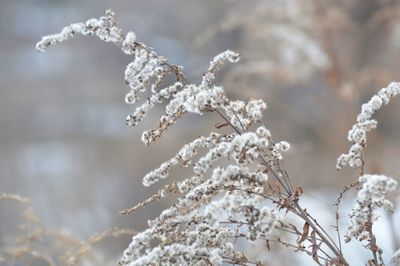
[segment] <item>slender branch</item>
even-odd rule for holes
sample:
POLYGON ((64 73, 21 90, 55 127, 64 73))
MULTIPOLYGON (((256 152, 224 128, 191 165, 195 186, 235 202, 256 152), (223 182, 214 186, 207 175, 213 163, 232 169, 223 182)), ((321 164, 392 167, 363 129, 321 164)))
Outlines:
MULTIPOLYGON (((309 223, 314 230, 317 234, 329 248, 341 261, 345 265, 349 265, 344 258, 342 253, 337 246, 328 233, 319 225, 315 219, 311 217, 308 213, 304 211, 296 199, 294 202, 295 207, 298 211, 298 215, 304 220, 309 223), (313 222, 310 220, 313 219, 313 222)), ((279 175, 274 171, 272 167, 269 167, 268 163, 264 157, 260 156, 261 160, 263 161, 263 165, 271 172, 274 177, 282 186, 288 194, 288 196, 294 195, 290 188, 287 187, 281 179, 279 175)), ((230 122, 223 114, 217 111, 231 126, 239 134, 241 134, 239 130, 233 125, 230 122)), ((286 171, 285 169, 285 173, 289 179, 290 179, 286 171)))
POLYGON ((327 238, 323 232, 321 232, 319 226, 315 225, 313 221, 311 220, 307 214, 301 207, 298 202, 299 201, 294 201, 295 208, 300 212, 302 220, 303 219, 310 224, 309 225, 314 229, 314 230, 319 237, 323 239, 324 244, 326 244, 335 255, 340 259, 343 264, 348 266, 349 265, 345 259, 344 258, 342 253, 337 249, 336 245, 331 243, 329 239, 330 237, 327 238))
POLYGON ((314 218, 306 211, 305 212, 309 218, 313 220, 315 223, 323 232, 329 239, 334 246, 335 246, 337 250, 338 248, 338 247, 335 242, 322 226, 318 223, 318 221, 314 218))
MULTIPOLYGON (((372 218, 372 209, 370 205, 368 207, 368 223, 366 226, 366 228, 369 234, 370 239, 368 240, 370 241, 369 244, 368 248, 371 250, 373 257, 373 262, 372 260, 373 265, 380 266, 384 264, 378 264, 378 254, 376 253, 380 252, 380 248, 378 247, 376 242, 376 238, 374 234, 372 229, 373 225, 372 218)), ((380 257, 380 259, 382 263, 382 259, 380 257)))
POLYGON ((336 225, 335 229, 337 233, 338 242, 339 246, 339 250, 342 254, 342 244, 340 231, 339 222, 340 216, 339 212, 340 204, 342 200, 345 193, 359 184, 359 181, 356 181, 352 183, 352 184, 344 186, 343 190, 340 192, 338 197, 333 205, 336 206, 335 217, 336 225))
POLYGON ((232 111, 236 118, 239 122, 242 128, 243 132, 246 130, 241 120, 234 109, 227 103, 225 103, 230 109, 232 111))
MULTIPOLYGON (((273 239, 265 238, 265 240, 271 242, 278 243, 286 247, 290 247, 294 249, 295 253, 297 251, 301 251, 306 253, 307 255, 312 256, 312 253, 309 251, 303 248, 299 248, 297 245, 289 243, 280 239, 281 238, 273 239)), ((319 255, 317 255, 318 258, 323 260, 326 262, 330 261, 329 260, 329 258, 326 258, 319 255)), ((322 266, 325 264, 318 263, 317 261, 317 264, 322 266)))
MULTIPOLYGON (((291 233, 298 236, 302 236, 302 233, 297 230, 291 230, 279 227, 276 227, 276 229, 284 232, 291 233)), ((325 251, 324 251, 319 245, 318 250, 325 254, 326 257, 330 259, 332 259, 332 257, 325 251)), ((306 240, 312 243, 312 238, 308 236, 307 235, 306 240)), ((323 242, 324 241, 320 238, 316 238, 317 241, 319 241, 323 242)))
POLYGON ((212 109, 212 111, 216 111, 231 127, 240 135, 242 135, 242 131, 241 133, 240 130, 235 127, 228 118, 217 109, 212 109))

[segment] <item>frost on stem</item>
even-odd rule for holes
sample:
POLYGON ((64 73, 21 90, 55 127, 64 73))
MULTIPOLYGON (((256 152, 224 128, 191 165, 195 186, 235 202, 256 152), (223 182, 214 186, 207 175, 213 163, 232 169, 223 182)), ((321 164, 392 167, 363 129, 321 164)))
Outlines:
POLYGON ((130 89, 124 100, 129 104, 135 104, 139 99, 139 95, 147 90, 151 91, 151 96, 139 106, 127 117, 126 122, 129 126, 134 126, 142 120, 151 109, 165 101, 165 110, 156 128, 142 132, 142 140, 147 144, 151 144, 158 138, 183 115, 190 113, 201 115, 207 112, 216 112, 234 129, 232 134, 212 133, 208 136, 201 136, 183 146, 177 154, 143 177, 143 185, 149 186, 169 176, 171 169, 177 166, 192 167, 193 176, 167 185, 150 198, 129 209, 125 213, 133 212, 156 200, 163 198, 170 192, 180 195, 173 205, 162 212, 156 219, 149 221, 149 228, 133 237, 120 262, 123 265, 218 265, 228 262, 234 264, 239 260, 244 266, 248 262, 241 252, 235 251, 235 244, 239 238, 250 241, 264 240, 281 220, 279 213, 266 207, 265 201, 269 195, 266 191, 268 176, 263 169, 273 165, 278 166, 284 152, 291 146, 286 142, 273 143, 269 130, 260 124, 254 132, 248 129, 262 121, 262 113, 267 107, 263 100, 251 100, 247 102, 229 99, 222 87, 214 85, 215 75, 225 62, 236 63, 239 59, 239 54, 228 50, 214 57, 200 84, 193 84, 186 79, 182 71, 183 67, 171 64, 163 57, 156 54, 153 49, 136 40, 136 35, 131 32, 125 35, 115 21, 114 12, 107 10, 105 16, 98 19, 91 19, 84 23, 75 23, 64 28, 60 33, 46 36, 37 44, 37 48, 41 51, 68 39, 77 33, 84 35, 96 35, 101 39, 119 46, 125 54, 133 56, 133 60, 125 69, 125 80, 130 89), (177 79, 174 83, 166 84, 165 79, 169 74, 177 79), (222 166, 217 164, 221 157, 229 164, 222 166), (256 165, 258 170, 253 170, 256 165))
POLYGON ((280 141, 280 142, 274 144, 272 150, 272 154, 276 159, 281 160, 283 159, 282 152, 287 152, 290 148, 290 144, 288 142, 284 141, 280 141))
POLYGON ((370 234, 369 229, 378 218, 375 211, 379 208, 383 208, 389 212, 393 212, 393 203, 386 199, 386 194, 395 190, 398 183, 392 178, 382 175, 364 175, 359 178, 359 180, 362 185, 361 189, 358 193, 358 199, 356 204, 350 214, 350 224, 346 236, 346 242, 349 242, 353 237, 360 241, 368 239, 370 234))
POLYGON ((236 239, 241 238, 252 240, 264 239, 273 229, 280 219, 278 214, 265 206, 265 199, 262 195, 263 189, 262 185, 266 182, 267 178, 265 174, 252 172, 249 168, 243 166, 231 165, 225 168, 216 168, 209 179, 204 179, 197 185, 193 187, 171 207, 163 211, 159 217, 149 222, 149 229, 133 237, 131 244, 125 251, 120 263, 124 265, 150 265, 154 264, 173 265, 221 265, 223 258, 240 258, 240 253, 235 251, 234 246, 236 239), (226 187, 237 187, 241 190, 224 191, 226 187), (157 240, 161 243, 154 247, 150 244, 157 240))
POLYGON ((193 169, 196 174, 203 174, 211 167, 212 163, 222 157, 233 159, 236 163, 241 164, 250 164, 256 161, 268 148, 269 143, 267 138, 259 137, 256 133, 248 132, 241 135, 237 135, 230 140, 219 143, 214 147, 207 152, 207 154, 200 158, 198 162, 194 165, 193 169))
MULTIPOLYGON (((266 109, 266 104, 260 100, 253 100, 246 103, 242 101, 232 101, 227 97, 223 88, 219 86, 211 85, 215 77, 215 72, 222 66, 224 62, 228 61, 233 63, 239 61, 239 54, 228 50, 216 56, 210 63, 210 67, 204 75, 200 85, 190 83, 182 86, 180 90, 175 92, 169 96, 169 102, 166 106, 164 115, 159 119, 159 126, 154 129, 144 131, 141 140, 147 144, 150 144, 160 137, 164 131, 176 122, 179 118, 188 113, 192 113, 201 115, 205 112, 214 111, 221 108, 224 111, 226 116, 235 127, 245 130, 253 124, 261 121, 262 115, 262 111, 266 109)), ((128 124, 135 124, 137 115, 132 115, 128 117, 128 124)))
POLYGON ((220 134, 216 133, 211 133, 209 137, 202 136, 187 144, 182 147, 178 154, 169 160, 163 163, 156 169, 147 174, 143 179, 143 183, 145 186, 149 186, 155 183, 161 179, 167 178, 171 169, 181 163, 182 165, 186 167, 190 166, 192 158, 196 156, 201 148, 210 148, 214 146, 221 141, 225 141, 232 136, 224 136, 220 134))
POLYGON ((357 117, 357 121, 349 131, 348 134, 348 140, 353 143, 348 152, 343 154, 339 156, 337 160, 336 167, 338 170, 348 165, 354 168, 361 168, 363 165, 362 150, 366 147, 367 141, 367 133, 373 129, 375 129, 377 125, 377 121, 371 118, 373 114, 383 106, 388 104, 391 98, 399 94, 400 92, 400 83, 396 82, 392 82, 385 88, 383 88, 366 103, 362 105, 361 112, 357 117))
POLYGON ((129 41, 135 42, 134 35, 128 34, 128 38, 124 41, 124 37, 121 29, 117 27, 115 20, 115 13, 111 10, 105 10, 105 16, 98 19, 93 18, 88 20, 84 23, 74 23, 62 29, 60 33, 50 35, 43 37, 41 41, 36 44, 36 48, 40 51, 43 52, 48 48, 62 42, 67 40, 73 36, 78 33, 84 35, 96 35, 104 41, 109 42, 120 45, 123 41, 127 46, 129 41))
POLYGON ((131 89, 126 95, 125 100, 127 104, 135 104, 139 99, 139 95, 150 89, 151 95, 146 101, 136 108, 134 112, 126 117, 126 125, 135 126, 145 117, 150 110, 165 100, 168 102, 165 108, 165 113, 161 116, 157 127, 143 132, 142 139, 144 143, 151 144, 181 117, 188 113, 202 114, 204 112, 213 111, 218 108, 224 111, 231 123, 240 129, 245 130, 254 123, 262 121, 262 111, 266 108, 266 104, 260 100, 253 100, 247 103, 240 101, 230 101, 225 94, 223 88, 213 85, 216 72, 222 67, 225 62, 236 63, 240 58, 239 54, 228 50, 214 57, 211 61, 208 69, 199 85, 190 83, 182 73, 183 67, 169 64, 164 57, 160 56, 149 47, 137 40, 135 33, 129 32, 125 35, 116 22, 114 12, 106 9, 105 16, 95 19, 90 19, 83 23, 74 23, 66 27, 59 33, 43 37, 41 41, 37 43, 36 48, 42 52, 50 47, 67 40, 78 33, 84 35, 96 35, 102 40, 112 43, 120 47, 123 52, 134 57, 133 61, 127 65, 125 72, 125 81, 131 89), (164 87, 165 79, 168 75, 174 75, 177 81, 169 86, 164 87))

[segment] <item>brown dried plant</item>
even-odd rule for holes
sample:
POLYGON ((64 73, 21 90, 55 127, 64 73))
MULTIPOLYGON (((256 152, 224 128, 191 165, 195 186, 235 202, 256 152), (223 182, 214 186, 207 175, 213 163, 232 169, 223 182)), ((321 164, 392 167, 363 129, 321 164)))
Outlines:
POLYGON ((43 224, 41 220, 29 205, 29 199, 13 194, 6 194, 4 193, 0 195, 0 201, 13 201, 19 203, 22 207, 21 215, 22 221, 18 231, 14 232, 12 231, 5 242, 0 249, 0 265, 38 265, 47 265, 51 266, 60 265, 77 265, 88 264, 93 265, 98 263, 103 264, 105 263, 104 259, 99 252, 96 245, 108 238, 120 238, 120 237, 134 234, 134 230, 118 228, 111 228, 99 233, 94 234, 87 240, 82 240, 63 230, 50 228, 43 224))

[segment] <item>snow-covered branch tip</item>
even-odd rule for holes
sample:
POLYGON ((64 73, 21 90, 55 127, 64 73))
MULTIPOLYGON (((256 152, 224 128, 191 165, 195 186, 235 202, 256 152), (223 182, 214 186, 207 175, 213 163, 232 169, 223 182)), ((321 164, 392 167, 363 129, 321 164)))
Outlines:
POLYGON ((400 93, 400 82, 391 82, 387 87, 383 88, 376 94, 366 103, 362 105, 361 109, 361 113, 357 116, 357 120, 348 133, 348 140, 353 143, 348 152, 340 155, 337 160, 336 167, 339 170, 347 165, 353 168, 361 168, 364 164, 363 160, 362 153, 367 144, 367 133, 373 129, 375 129, 377 125, 377 121, 371 118, 375 112, 379 110, 383 105, 387 105, 391 99, 400 93))
POLYGON ((169 101, 165 108, 165 113, 161 116, 157 127, 143 132, 142 139, 144 143, 151 144, 182 116, 188 113, 200 114, 217 109, 221 109, 232 124, 241 129, 245 130, 254 123, 262 121, 262 111, 266 109, 266 104, 261 100, 252 100, 246 104, 242 101, 229 101, 222 87, 212 85, 216 73, 222 66, 226 62, 234 63, 238 62, 240 57, 238 53, 228 50, 216 56, 211 60, 209 68, 203 76, 202 82, 198 85, 189 82, 182 73, 183 67, 178 65, 170 65, 165 57, 160 56, 149 47, 142 43, 137 41, 135 33, 130 32, 125 35, 115 20, 115 15, 113 11, 107 9, 104 16, 94 20, 94 18, 82 23, 74 23, 66 27, 59 33, 43 37, 36 46, 39 51, 44 51, 48 48, 67 40, 76 34, 87 35, 95 35, 104 41, 112 43, 120 47, 125 54, 134 56, 133 61, 127 65, 125 72, 125 81, 131 89, 127 94, 125 98, 126 103, 133 104, 139 100, 139 94, 144 92, 150 87, 152 95, 131 114, 126 119, 126 124, 130 126, 136 126, 156 104, 160 104, 165 100, 169 101), (175 75, 177 80, 173 85, 165 86, 165 80, 168 75, 175 75))
POLYGON ((358 200, 350 215, 350 223, 346 237, 346 242, 350 241, 353 237, 361 241, 370 238, 370 233, 369 229, 378 218, 376 213, 377 209, 382 208, 389 212, 393 212, 393 203, 386 198, 387 193, 394 191, 397 185, 397 181, 389 177, 382 175, 364 175, 359 178, 360 185, 362 183, 362 187, 358 194, 358 200))

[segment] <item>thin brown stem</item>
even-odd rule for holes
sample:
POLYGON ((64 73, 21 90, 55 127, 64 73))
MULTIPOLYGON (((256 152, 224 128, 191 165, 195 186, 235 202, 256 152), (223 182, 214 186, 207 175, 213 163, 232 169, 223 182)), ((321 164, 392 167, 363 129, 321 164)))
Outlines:
MULTIPOLYGON (((298 231, 286 229, 284 228, 276 227, 275 229, 285 232, 290 233, 301 237, 302 233, 298 231)), ((332 259, 332 257, 325 251, 320 247, 318 247, 318 250, 323 253, 327 258, 332 259)), ((308 240, 311 244, 312 242, 312 238, 308 236, 307 235, 306 240, 308 240)), ((319 238, 316 238, 317 241, 322 241, 323 243, 323 240, 319 238)))
POLYGON ((230 120, 223 114, 217 109, 212 109, 212 111, 214 111, 218 113, 233 129, 240 135, 242 134, 242 132, 232 124, 230 120))
POLYGON ((336 248, 337 250, 338 248, 338 247, 335 242, 322 226, 318 223, 318 221, 314 218, 306 211, 305 212, 309 218, 313 220, 316 225, 320 228, 327 237, 336 248))
POLYGON ((373 225, 372 218, 372 210, 371 206, 368 206, 369 213, 368 214, 368 223, 366 226, 366 228, 369 234, 370 239, 368 240, 370 241, 368 247, 370 249, 373 256, 373 262, 372 260, 373 265, 378 266, 384 265, 382 259, 379 254, 379 258, 381 262, 382 263, 378 263, 378 253, 382 253, 381 252, 381 250, 379 247, 376 242, 376 238, 374 234, 372 229, 373 225))
POLYGON ((302 209, 298 202, 299 201, 294 201, 295 208, 299 211, 300 214, 302 219, 309 223, 309 224, 320 238, 323 240, 324 244, 328 246, 331 251, 340 259, 342 264, 347 266, 349 265, 345 259, 344 258, 342 253, 337 249, 336 245, 332 243, 329 239, 331 237, 325 235, 320 229, 320 227, 315 224, 314 223, 309 217, 306 212, 302 209))
MULTIPOLYGON (((309 251, 303 248, 299 248, 297 245, 286 242, 279 238, 277 239, 266 239, 268 238, 264 239, 270 242, 278 243, 286 247, 288 247, 293 248, 295 252, 298 251, 304 252, 310 256, 312 256, 312 253, 309 251)), ((329 261, 329 258, 326 258, 319 255, 317 255, 318 258, 327 262, 329 261)), ((318 263, 317 261, 317 264, 322 266, 325 264, 318 263)))
POLYGON ((340 216, 339 212, 340 204, 342 200, 345 193, 359 184, 359 182, 357 181, 349 185, 344 186, 343 190, 340 192, 338 197, 334 205, 336 206, 335 217, 336 225, 335 229, 337 233, 338 242, 339 246, 339 250, 342 254, 342 245, 339 223, 340 216))

